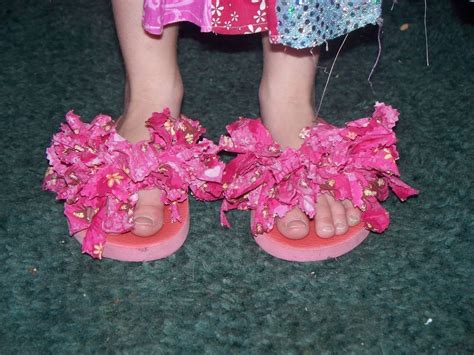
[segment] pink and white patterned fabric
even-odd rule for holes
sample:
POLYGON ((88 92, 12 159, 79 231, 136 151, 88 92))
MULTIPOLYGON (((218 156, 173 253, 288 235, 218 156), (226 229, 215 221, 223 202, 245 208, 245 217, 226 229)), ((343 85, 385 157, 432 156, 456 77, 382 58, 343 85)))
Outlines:
POLYGON ((389 226, 389 215, 379 202, 388 198, 390 188, 402 201, 419 192, 407 185, 399 178, 400 174, 396 162, 398 155, 396 144, 397 140, 393 128, 398 118, 398 111, 382 103, 377 103, 371 118, 364 118, 347 123, 345 127, 338 128, 322 122, 301 132, 300 137, 306 139, 300 149, 280 149, 260 120, 243 118, 227 127, 229 135, 221 137, 219 146, 222 150, 238 154, 237 157, 227 164, 222 179, 224 195, 221 210, 221 224, 229 226, 225 213, 230 210, 253 210, 252 232, 257 235, 272 230, 276 217, 282 217, 294 207, 298 207, 312 219, 317 212, 315 207, 318 196, 324 193, 330 194, 337 200, 349 200, 357 207, 363 211, 362 218, 368 229, 380 233, 389 226))
POLYGON ((246 1, 224 0, 212 0, 211 10, 212 18, 213 32, 220 34, 234 35, 237 34, 248 34, 268 31, 268 12, 266 0, 250 0, 246 1))
POLYGON ((249 34, 263 32, 268 32, 268 36, 271 43, 280 44, 298 49, 314 47, 359 28, 379 22, 381 14, 381 0, 313 0, 309 1, 297 0, 292 1, 284 0, 145 0, 144 7, 143 25, 146 30, 155 34, 161 34, 164 25, 181 21, 190 21, 199 26, 203 32, 213 32, 218 34, 231 35, 249 34))
POLYGON ((230 0, 144 0, 143 25, 144 29, 149 32, 157 35, 161 34, 164 26, 175 22, 188 21, 193 23, 200 27, 202 32, 211 32, 230 35, 247 34, 263 32, 270 30, 274 27, 276 33, 276 27, 268 25, 276 23, 275 16, 271 17, 274 11, 270 11, 269 5, 275 0, 246 0, 242 1, 230 0))
POLYGON ((115 131, 115 124, 109 116, 99 115, 90 124, 82 122, 80 118, 71 111, 66 115, 66 123, 61 125, 61 131, 54 135, 51 146, 46 150, 50 166, 45 176, 43 188, 56 193, 57 199, 65 201, 64 212, 67 218, 71 236, 86 229, 86 234, 82 244, 83 251, 100 260, 109 233, 118 234, 130 231, 133 227, 133 210, 138 198, 137 194, 138 190, 160 188, 163 203, 170 208, 172 221, 179 221, 180 217, 177 203, 187 200, 189 188, 198 199, 214 200, 220 197, 222 188, 220 183, 224 165, 217 157, 218 146, 206 139, 199 139, 205 131, 198 122, 184 117, 172 119, 168 109, 161 113, 153 113, 147 124, 151 136, 149 140, 133 144, 124 139, 115 131))

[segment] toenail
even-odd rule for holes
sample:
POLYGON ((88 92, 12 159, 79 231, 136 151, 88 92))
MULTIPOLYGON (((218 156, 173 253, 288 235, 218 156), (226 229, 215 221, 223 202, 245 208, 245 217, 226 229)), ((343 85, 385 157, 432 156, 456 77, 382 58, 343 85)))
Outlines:
POLYGON ((288 222, 286 225, 287 228, 292 229, 297 229, 306 227, 306 223, 304 221, 300 220, 295 220, 288 222))
POLYGON ((355 224, 359 223, 359 217, 358 217, 354 215, 350 215, 349 217, 349 221, 353 224, 355 224))
POLYGON ((134 219, 134 223, 140 225, 146 225, 150 226, 155 224, 151 218, 140 216, 142 217, 137 217, 134 219))
POLYGON ((326 226, 325 226, 321 228, 322 232, 327 233, 332 233, 334 232, 334 228, 332 226, 328 225, 326 226))
POLYGON ((345 225, 341 223, 337 223, 336 226, 336 231, 340 232, 345 230, 346 228, 346 226, 345 225))

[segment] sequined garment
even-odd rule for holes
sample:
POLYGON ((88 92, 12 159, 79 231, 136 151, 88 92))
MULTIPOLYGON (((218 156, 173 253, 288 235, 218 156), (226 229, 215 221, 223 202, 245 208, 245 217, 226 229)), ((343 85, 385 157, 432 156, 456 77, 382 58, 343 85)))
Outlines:
POLYGON ((375 24, 381 13, 381 0, 277 0, 276 10, 278 21, 278 30, 279 36, 273 40, 278 43, 296 48, 302 48, 313 47, 321 44, 327 41, 362 27, 368 24, 375 24))
POLYGON ((149 32, 159 35, 166 24, 182 21, 191 21, 200 27, 203 32, 212 32, 220 34, 248 34, 268 31, 271 42, 295 48, 310 48, 369 24, 375 24, 381 13, 381 0, 144 0, 144 7, 143 26, 149 32))

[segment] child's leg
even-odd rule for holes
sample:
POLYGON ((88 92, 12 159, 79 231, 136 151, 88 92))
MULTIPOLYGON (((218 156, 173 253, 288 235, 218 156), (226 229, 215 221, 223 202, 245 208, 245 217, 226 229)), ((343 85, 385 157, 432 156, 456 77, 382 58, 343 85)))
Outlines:
MULTIPOLYGON (((261 113, 263 121, 275 140, 284 147, 298 148, 302 142, 298 135, 301 129, 314 124, 314 85, 317 65, 319 56, 318 50, 314 49, 313 54, 308 50, 298 50, 270 44, 265 36, 263 40, 264 58, 264 66, 262 79, 259 92, 261 113)), ((318 235, 322 237, 344 234, 347 230, 348 226, 358 224, 360 217, 360 212, 347 201, 343 203, 335 200, 330 195, 323 195, 318 199, 316 221, 318 235)), ((277 227, 282 234, 292 239, 300 239, 307 235, 309 228, 309 220, 301 210, 295 208, 283 218, 277 220, 277 227)))
MULTIPOLYGON (((112 0, 116 26, 126 70, 126 81, 124 111, 119 121, 118 126, 119 133, 125 138, 132 142, 137 142, 148 138, 148 132, 145 126, 145 122, 154 111, 162 111, 165 107, 169 107, 173 116, 177 117, 180 113, 183 91, 183 86, 177 62, 177 46, 178 26, 174 25, 166 27, 161 36, 152 36, 146 33, 142 28, 141 22, 143 2, 135 0, 112 0)), ((139 200, 135 208, 135 227, 133 231, 136 235, 147 236, 154 234, 162 227, 163 206, 160 200, 160 193, 158 189, 139 192, 139 200)))

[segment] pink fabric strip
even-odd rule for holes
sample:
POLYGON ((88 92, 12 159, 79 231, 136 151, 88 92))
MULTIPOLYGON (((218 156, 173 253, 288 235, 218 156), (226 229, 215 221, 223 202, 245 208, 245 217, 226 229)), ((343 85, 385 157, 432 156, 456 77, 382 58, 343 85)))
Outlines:
POLYGON ((209 32, 212 30, 211 21, 211 12, 210 10, 211 0, 144 0, 143 26, 146 31, 153 34, 161 34, 165 25, 183 21, 188 21, 193 23, 200 27, 202 32, 209 32))

